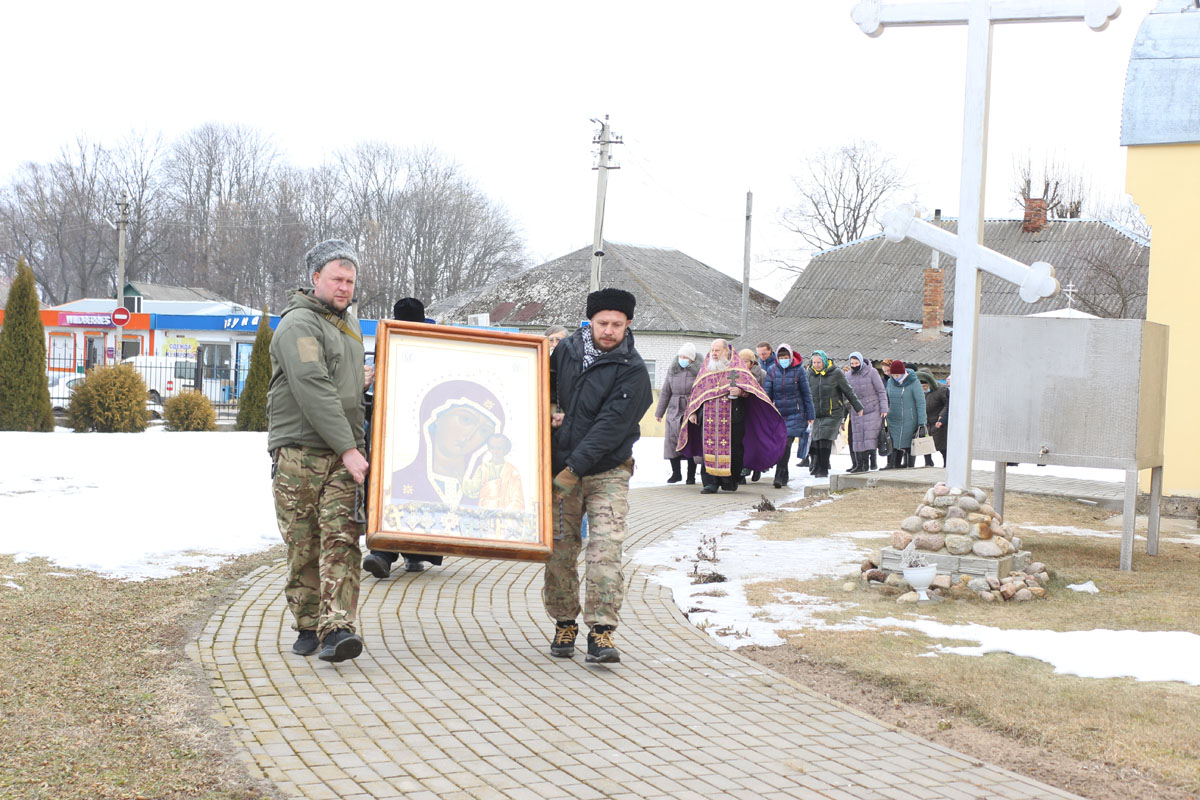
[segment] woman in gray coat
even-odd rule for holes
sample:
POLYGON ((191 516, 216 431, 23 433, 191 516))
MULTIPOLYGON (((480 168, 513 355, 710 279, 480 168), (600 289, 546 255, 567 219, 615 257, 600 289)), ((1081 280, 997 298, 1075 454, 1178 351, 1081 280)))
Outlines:
MULTIPOLYGON (((665 422, 664 455, 672 464, 672 473, 666 482, 675 483, 682 480, 681 465, 686 457, 675 450, 685 412, 693 385, 701 367, 696 360, 696 347, 689 342, 683 345, 669 368, 661 389, 655 416, 656 421, 665 422)), ((695 485, 696 463, 688 458, 688 468, 686 484, 695 485)))
POLYGON ((870 362, 862 357, 861 353, 855 352, 849 356, 850 371, 846 373, 847 381, 862 404, 863 415, 849 417, 852 466, 850 473, 869 472, 871 460, 870 456, 874 454, 883 420, 888 416, 889 405, 882 378, 870 362))

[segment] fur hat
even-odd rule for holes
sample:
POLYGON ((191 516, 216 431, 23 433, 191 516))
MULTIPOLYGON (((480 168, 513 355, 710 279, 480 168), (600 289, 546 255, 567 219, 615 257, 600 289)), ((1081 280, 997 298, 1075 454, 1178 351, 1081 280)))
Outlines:
POLYGON ((426 320, 424 307, 422 302, 416 298, 408 297, 396 301, 393 310, 393 319, 402 321, 415 322, 425 322, 426 320))
POLYGON ((897 359, 893 359, 889 368, 889 374, 893 376, 903 376, 906 374, 907 370, 905 363, 901 360, 897 359))
POLYGON ((677 355, 687 358, 690 361, 695 361, 697 352, 694 344, 690 342, 685 342, 680 348, 677 355))
POLYGON ((319 243, 307 252, 305 256, 305 262, 309 272, 318 272, 329 262, 335 260, 347 260, 353 263, 356 269, 358 268, 358 259, 353 247, 346 241, 339 239, 329 239, 319 243))
POLYGON ((587 318, 591 319, 598 311, 613 310, 623 313, 629 320, 633 320, 636 301, 634 295, 626 291, 615 288, 603 288, 589 294, 587 298, 586 311, 587 318))

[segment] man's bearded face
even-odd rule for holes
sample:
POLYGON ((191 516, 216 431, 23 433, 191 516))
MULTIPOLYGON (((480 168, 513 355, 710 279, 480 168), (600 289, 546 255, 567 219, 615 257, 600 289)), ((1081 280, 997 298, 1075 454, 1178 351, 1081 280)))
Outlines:
POLYGON ((730 364, 730 352, 729 348, 725 342, 721 340, 715 340, 710 347, 709 359, 710 367, 717 370, 729 369, 730 364))

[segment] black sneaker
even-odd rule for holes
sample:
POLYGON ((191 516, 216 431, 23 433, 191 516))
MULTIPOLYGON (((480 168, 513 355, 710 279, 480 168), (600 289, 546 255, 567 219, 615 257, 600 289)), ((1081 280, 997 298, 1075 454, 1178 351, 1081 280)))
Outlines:
POLYGON ((422 560, 408 559, 406 557, 406 563, 405 568, 407 572, 414 573, 422 572, 429 566, 428 562, 422 560))
POLYGON ((361 654, 363 647, 363 641, 358 635, 347 629, 337 629, 326 636, 323 642, 323 647, 318 657, 322 660, 335 663, 356 658, 361 654))
POLYGON ((613 643, 613 626, 595 626, 587 637, 588 647, 585 661, 595 663, 616 663, 620 661, 620 654, 613 643))
POLYGON ((550 649, 550 654, 555 657, 562 658, 572 658, 575 651, 575 642, 578 632, 578 624, 573 621, 556 621, 556 626, 550 649))
POLYGON ((305 656, 310 656, 317 651, 319 644, 315 630, 300 630, 298 637, 292 647, 292 652, 298 655, 305 656))
POLYGON ((710 484, 704 486, 701 490, 701 494, 712 494, 717 493, 718 489, 715 485, 710 484))
POLYGON ((377 579, 383 579, 388 577, 390 573, 390 565, 385 557, 379 554, 372 552, 363 558, 362 563, 362 568, 377 579))

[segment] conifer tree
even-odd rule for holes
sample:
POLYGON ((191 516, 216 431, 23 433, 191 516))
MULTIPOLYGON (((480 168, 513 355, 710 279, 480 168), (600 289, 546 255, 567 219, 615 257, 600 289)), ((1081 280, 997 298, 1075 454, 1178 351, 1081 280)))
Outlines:
POLYGON ((33 273, 22 258, 18 263, 16 278, 10 289, 0 334, 0 430, 45 432, 54 430, 54 419, 49 393, 46 369, 47 363, 44 327, 40 319, 38 298, 33 273))
POLYGON ((272 371, 269 349, 273 334, 270 325, 270 317, 264 306, 251 354, 250 365, 240 398, 236 423, 236 431, 267 431, 266 403, 268 389, 272 371))

